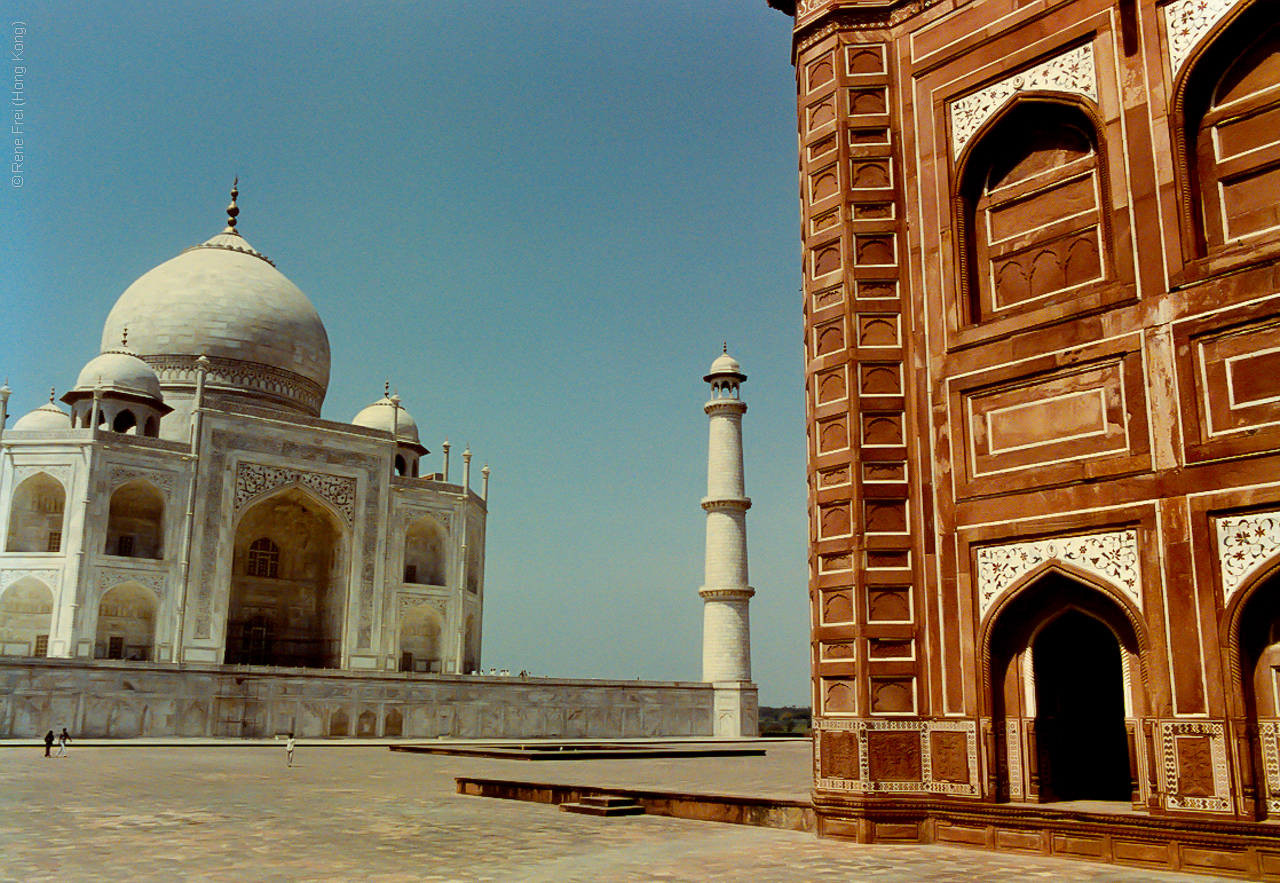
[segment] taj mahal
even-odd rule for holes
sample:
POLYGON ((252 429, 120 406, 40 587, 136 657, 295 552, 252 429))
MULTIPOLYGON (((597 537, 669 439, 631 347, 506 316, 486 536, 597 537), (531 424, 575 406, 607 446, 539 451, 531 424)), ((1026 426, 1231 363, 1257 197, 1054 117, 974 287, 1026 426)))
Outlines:
MULTIPOLYGON (((711 452, 709 477, 705 652, 709 661, 703 682, 564 681, 480 677, 489 468, 473 483, 469 445, 455 476, 446 441, 433 471, 415 420, 391 389, 345 423, 320 418, 331 370, 326 327, 308 297, 237 231, 238 191, 232 188, 225 229, 146 273, 124 291, 106 317, 100 353, 87 361, 69 392, 17 419, 0 440, 0 735, 30 735, 64 720, 86 735, 265 735, 275 732, 338 736, 741 735, 756 729, 756 686, 750 682, 744 497, 742 485, 740 367, 726 352, 712 365, 711 452)), ((0 390, 0 427, 4 426, 10 390, 0 390)))

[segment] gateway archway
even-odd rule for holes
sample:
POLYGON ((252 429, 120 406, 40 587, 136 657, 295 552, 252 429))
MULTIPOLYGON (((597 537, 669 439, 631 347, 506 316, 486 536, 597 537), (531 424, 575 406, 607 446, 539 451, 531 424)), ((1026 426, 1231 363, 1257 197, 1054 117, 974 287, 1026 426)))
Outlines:
POLYGON ((1138 799, 1128 722, 1134 717, 1129 685, 1140 681, 1138 641, 1132 624, 1119 604, 1103 592, 1057 570, 1047 572, 1017 593, 999 612, 990 630, 990 673, 993 716, 1004 736, 999 764, 1001 798, 1042 802, 1085 800, 1126 801, 1138 799))
POLYGON ((225 660, 231 664, 318 668, 339 667, 349 575, 349 557, 344 527, 323 504, 296 486, 254 504, 242 517, 236 531, 226 637, 225 660))
POLYGON ((1237 608, 1234 616, 1236 664, 1238 668, 1240 697, 1243 701, 1244 718, 1240 731, 1250 734, 1248 750, 1252 754, 1256 793, 1260 796, 1253 810, 1256 818, 1275 818, 1280 812, 1280 777, 1268 771, 1267 757, 1280 756, 1280 569, 1272 567, 1268 575, 1259 580, 1237 608))

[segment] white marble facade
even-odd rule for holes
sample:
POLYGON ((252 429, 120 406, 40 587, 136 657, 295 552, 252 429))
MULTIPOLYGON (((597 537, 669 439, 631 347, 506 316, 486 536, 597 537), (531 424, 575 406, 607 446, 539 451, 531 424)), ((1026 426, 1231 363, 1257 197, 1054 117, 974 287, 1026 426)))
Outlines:
POLYGON ((102 352, 88 362, 61 408, 52 401, 4 428, 0 448, 0 655, 372 671, 466 673, 480 668, 487 478, 480 492, 470 488, 470 450, 461 483, 449 481, 447 446, 442 471, 428 474, 416 423, 396 396, 385 395, 347 423, 319 419, 329 375, 329 347, 324 327, 306 296, 236 232, 234 194, 226 230, 145 274, 120 297, 105 323, 102 352))

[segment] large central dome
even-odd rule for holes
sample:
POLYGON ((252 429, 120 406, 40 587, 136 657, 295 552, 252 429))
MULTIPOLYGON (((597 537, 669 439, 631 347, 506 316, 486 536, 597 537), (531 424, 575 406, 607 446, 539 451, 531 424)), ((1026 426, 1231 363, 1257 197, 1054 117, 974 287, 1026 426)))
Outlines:
POLYGON ((282 407, 318 417, 329 379, 330 353, 327 334, 318 313, 303 292, 234 229, 236 206, 232 200, 230 224, 223 232, 187 250, 143 275, 122 294, 105 321, 102 350, 117 348, 127 332, 128 347, 155 369, 165 392, 194 390, 197 375, 196 360, 204 354, 209 360, 205 389, 268 406, 282 407))

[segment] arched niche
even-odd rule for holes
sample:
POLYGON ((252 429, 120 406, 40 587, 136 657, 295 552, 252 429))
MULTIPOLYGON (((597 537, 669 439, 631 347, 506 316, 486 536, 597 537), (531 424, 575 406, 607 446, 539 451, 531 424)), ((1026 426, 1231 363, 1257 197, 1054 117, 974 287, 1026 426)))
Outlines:
POLYGON ((152 659, 157 601, 148 589, 137 583, 123 583, 107 591, 100 600, 95 643, 96 658, 143 660, 152 659))
POLYGON ((446 556, 445 552, 446 534, 440 523, 430 516, 423 516, 411 522, 405 532, 404 555, 404 583, 441 586, 446 585, 446 556))
POLYGON ((1229 645, 1234 683, 1244 716, 1239 732, 1249 734, 1248 743, 1240 746, 1251 762, 1254 792, 1259 797, 1253 809, 1258 818, 1280 818, 1280 773, 1268 773, 1268 766, 1276 768, 1280 759, 1280 562, 1273 562, 1247 590, 1230 619, 1229 645))
POLYGON ((962 320, 975 324, 1074 298, 1087 286, 1106 280, 1110 274, 1108 208, 1104 170, 1095 120, 1080 100, 1046 97, 1021 97, 987 123, 967 146, 960 160, 956 198, 962 320))
POLYGON ((480 656, 480 637, 478 623, 475 614, 469 614, 466 618, 464 641, 463 668, 463 673, 471 673, 479 670, 480 656))
POLYGON ((138 423, 136 415, 129 409, 125 408, 117 412, 112 421, 112 431, 124 434, 137 434, 138 430, 138 423))
POLYGON ((160 491, 144 479, 136 479, 122 485, 114 491, 110 499, 105 552, 110 555, 152 559, 161 559, 163 555, 164 523, 164 498, 160 491))
POLYGON ((995 611, 986 631, 985 687, 997 736, 997 797, 1011 801, 1052 802, 1069 800, 1140 801, 1136 761, 1135 720, 1146 708, 1141 665, 1141 640, 1129 611, 1112 595, 1060 568, 1049 567, 1032 576, 995 611))
POLYGON ((1174 96, 1175 145, 1182 162, 1182 197, 1187 205, 1191 251, 1196 256, 1212 255, 1242 241, 1280 236, 1280 141, 1280 22, 1273 2, 1256 2, 1240 10, 1192 60, 1174 96))
POLYGON ((300 487, 289 487, 255 503, 242 514, 235 533, 224 660, 229 664, 322 668, 339 666, 349 580, 349 541, 343 524, 327 506, 300 487))
POLYGON ((66 492, 63 484, 47 473, 40 472, 24 480, 14 491, 11 503, 6 550, 10 552, 61 552, 66 492))
POLYGON ((467 563, 465 585, 468 592, 478 594, 481 588, 483 579, 483 551, 479 532, 473 527, 468 529, 467 540, 467 563))
POLYGON ((0 652, 6 655, 31 656, 45 656, 52 624, 53 596, 51 589, 41 580, 28 576, 15 581, 0 594, 0 652))
POLYGON ((402 671, 437 672, 441 670, 442 653, 441 626, 439 619, 427 605, 419 605, 408 609, 401 616, 399 627, 399 646, 402 671))

